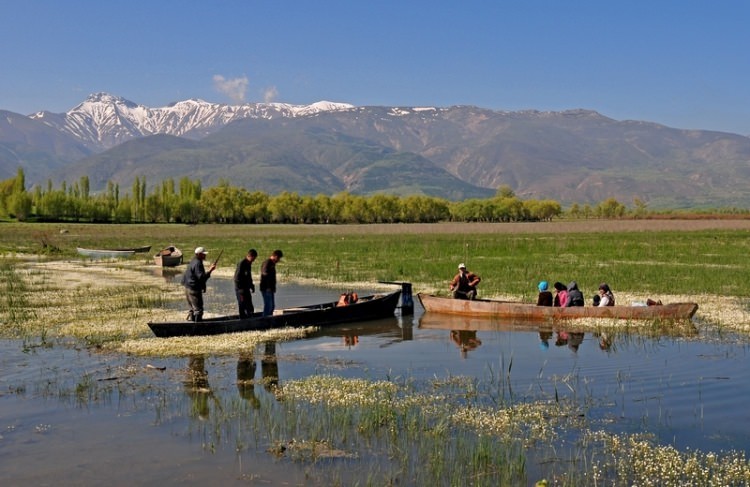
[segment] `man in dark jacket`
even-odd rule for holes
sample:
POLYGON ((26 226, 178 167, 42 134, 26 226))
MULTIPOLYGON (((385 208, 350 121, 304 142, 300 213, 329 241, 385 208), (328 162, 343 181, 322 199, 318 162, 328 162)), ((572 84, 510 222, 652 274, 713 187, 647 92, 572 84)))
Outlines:
POLYGON ((583 294, 578 288, 577 281, 571 281, 568 287, 568 291, 566 307, 579 306, 584 306, 584 298, 583 294))
POLYGON ((255 292, 255 287, 252 276, 252 264, 256 259, 258 255, 256 249, 250 249, 245 257, 237 265, 234 277, 235 291, 238 304, 240 318, 246 318, 251 316, 254 312, 254 308, 252 300, 251 293, 255 292))
POLYGON ((195 256, 190 262, 182 278, 182 283, 185 288, 186 296, 190 309, 187 318, 188 321, 202 321, 203 313, 203 294, 206 288, 206 283, 210 276, 216 267, 216 263, 211 264, 208 270, 205 270, 203 261, 205 260, 207 252, 203 247, 197 247, 194 252, 195 256))
POLYGON ((276 276, 276 263, 280 261, 283 256, 282 250, 274 250, 271 255, 261 266, 260 289, 264 302, 263 316, 267 316, 272 315, 275 308, 276 276))

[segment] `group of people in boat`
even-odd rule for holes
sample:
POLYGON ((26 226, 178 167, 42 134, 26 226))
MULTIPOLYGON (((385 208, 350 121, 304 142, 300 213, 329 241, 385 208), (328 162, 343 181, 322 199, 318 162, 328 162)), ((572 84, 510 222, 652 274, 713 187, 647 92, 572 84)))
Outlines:
MULTIPOLYGON (((206 269, 204 264, 208 251, 203 247, 197 247, 194 252, 194 256, 182 277, 182 285, 184 286, 189 309, 187 320, 198 322, 203 320, 204 307, 203 294, 206 289, 206 283, 217 266, 218 258, 206 269)), ((255 286, 252 276, 252 264, 256 259, 258 255, 257 251, 251 247, 243 259, 238 262, 236 268, 234 276, 235 292, 238 304, 239 318, 248 318, 254 314, 254 308, 251 294, 255 292, 255 286)), ((272 315, 275 308, 276 278, 276 265, 283 256, 283 252, 277 249, 262 263, 260 271, 260 292, 264 301, 263 316, 272 315)))
MULTIPOLYGON (((538 285, 539 294, 538 295, 537 306, 552 306, 561 307, 584 306, 585 302, 584 295, 579 289, 576 281, 572 281, 566 286, 560 282, 556 282, 552 285, 555 291, 554 296, 550 289, 547 281, 540 281, 538 285)), ((450 282, 449 289, 454 299, 474 300, 477 296, 477 285, 481 282, 481 278, 476 274, 469 271, 464 263, 459 263, 458 272, 450 282)), ((598 292, 593 298, 593 306, 615 306, 615 298, 608 283, 601 283, 598 292)))
MULTIPOLYGON (((571 306, 584 306, 585 302, 584 295, 580 290, 576 281, 572 281, 566 286, 560 282, 556 282, 552 285, 555 291, 554 295, 550 289, 547 281, 541 281, 538 285, 539 292, 537 302, 537 306, 573 307, 571 306)), ((592 305, 602 307, 615 305, 615 298, 608 283, 600 283, 597 295, 593 296, 592 305)))

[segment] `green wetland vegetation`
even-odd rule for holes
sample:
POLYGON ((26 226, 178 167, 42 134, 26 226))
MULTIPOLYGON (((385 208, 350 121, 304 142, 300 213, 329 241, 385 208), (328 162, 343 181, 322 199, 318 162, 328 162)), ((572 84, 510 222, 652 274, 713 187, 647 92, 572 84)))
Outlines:
MULTIPOLYGON (((139 277, 150 255, 103 263, 77 257, 75 247, 105 248, 153 245, 152 253, 165 245, 176 245, 189 255, 195 246, 208 247, 210 260, 223 251, 218 273, 227 278, 250 246, 258 250, 261 260, 277 247, 285 252, 279 268, 281 282, 307 282, 335 288, 385 281, 409 281, 420 291, 444 293, 459 261, 481 276, 480 295, 535 301, 537 281, 577 281, 588 299, 603 280, 610 284, 621 303, 653 297, 666 301, 691 300, 700 304, 695 326, 744 336, 750 328, 747 316, 749 223, 643 222, 592 221, 537 224, 334 225, 109 225, 0 223, 0 322, 5 340, 24 348, 26 354, 61 348, 84 349, 113 361, 108 375, 127 378, 111 382, 84 370, 61 378, 62 371, 46 372, 45 387, 34 386, 36 380, 8 384, 0 400, 34 394, 90 407, 116 400, 136 404, 145 398, 162 422, 187 406, 192 433, 207 453, 234 448, 239 459, 251 452, 298 465, 305 475, 294 482, 318 485, 657 485, 746 485, 750 480, 750 467, 743 451, 681 450, 643 434, 605 432, 586 412, 603 398, 570 395, 566 385, 574 376, 561 379, 553 395, 512 392, 513 358, 494 364, 480 377, 444 375, 425 380, 404 376, 376 377, 343 363, 308 368, 309 372, 276 385, 272 375, 256 381, 270 392, 250 402, 212 393, 198 371, 184 386, 192 399, 187 405, 175 406, 167 385, 137 364, 196 356, 235 357, 240 353, 263 355, 269 343, 296 339, 299 335, 279 333, 175 341, 153 339, 145 322, 184 314, 168 305, 183 300, 180 290, 164 280, 139 277)), ((665 324, 648 324, 645 331, 632 323, 584 323, 588 330, 634 340, 650 328, 662 330, 665 324)), ((254 477, 239 476, 238 483, 253 485, 254 477)))

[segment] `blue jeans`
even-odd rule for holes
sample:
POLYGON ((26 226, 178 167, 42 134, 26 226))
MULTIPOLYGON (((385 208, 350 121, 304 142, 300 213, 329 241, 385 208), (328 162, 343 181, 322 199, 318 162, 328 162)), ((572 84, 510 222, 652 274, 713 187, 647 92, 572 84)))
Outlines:
POLYGON ((263 316, 268 316, 272 315, 275 308, 275 292, 268 290, 263 290, 262 292, 263 302, 264 300, 263 316))

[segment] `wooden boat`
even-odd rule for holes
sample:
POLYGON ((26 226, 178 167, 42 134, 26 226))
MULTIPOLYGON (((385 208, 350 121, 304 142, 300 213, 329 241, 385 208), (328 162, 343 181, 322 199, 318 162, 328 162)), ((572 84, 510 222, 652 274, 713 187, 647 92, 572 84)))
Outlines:
MULTIPOLYGON (((527 320, 516 318, 479 317, 475 316, 453 315, 426 312, 422 314, 419 319, 418 325, 419 329, 437 329, 453 331, 492 332, 522 332, 551 333, 555 331, 581 332, 585 330, 591 331, 590 325, 586 328, 581 327, 579 322, 560 320, 527 320)), ((688 319, 662 319, 661 321, 649 322, 643 322, 643 327, 638 326, 634 323, 622 328, 623 335, 642 335, 650 336, 689 337, 698 335, 698 330, 694 322, 688 319)), ((612 339, 615 333, 611 330, 607 333, 612 339)))
POLYGON ((398 304, 401 290, 388 294, 379 294, 360 297, 356 303, 343 306, 337 306, 338 301, 299 307, 276 310, 273 316, 262 316, 261 312, 254 313, 250 318, 240 319, 238 315, 207 318, 199 322, 186 321, 174 322, 149 322, 148 325, 157 337, 199 336, 286 327, 317 326, 324 326, 373 320, 392 317, 398 304))
POLYGON ((157 253, 154 257, 154 261, 157 266, 166 267, 174 267, 183 263, 183 255, 182 251, 178 248, 173 246, 168 246, 157 253))
POLYGON ((92 249, 77 247, 78 254, 88 257, 95 258, 118 258, 131 256, 137 253, 142 253, 149 252, 152 246, 142 246, 144 247, 126 248, 102 249, 92 249))
POLYGON ((134 249, 90 249, 77 247, 77 251, 80 255, 92 258, 119 258, 132 256, 136 253, 134 249))
POLYGON ((500 301, 483 299, 471 300, 463 300, 418 293, 417 295, 425 311, 446 314, 477 317, 488 317, 506 319, 515 319, 528 322, 583 318, 601 318, 635 320, 679 320, 692 318, 699 306, 695 303, 675 303, 651 306, 619 306, 597 307, 590 306, 576 307, 546 307, 533 304, 508 301, 500 301))

